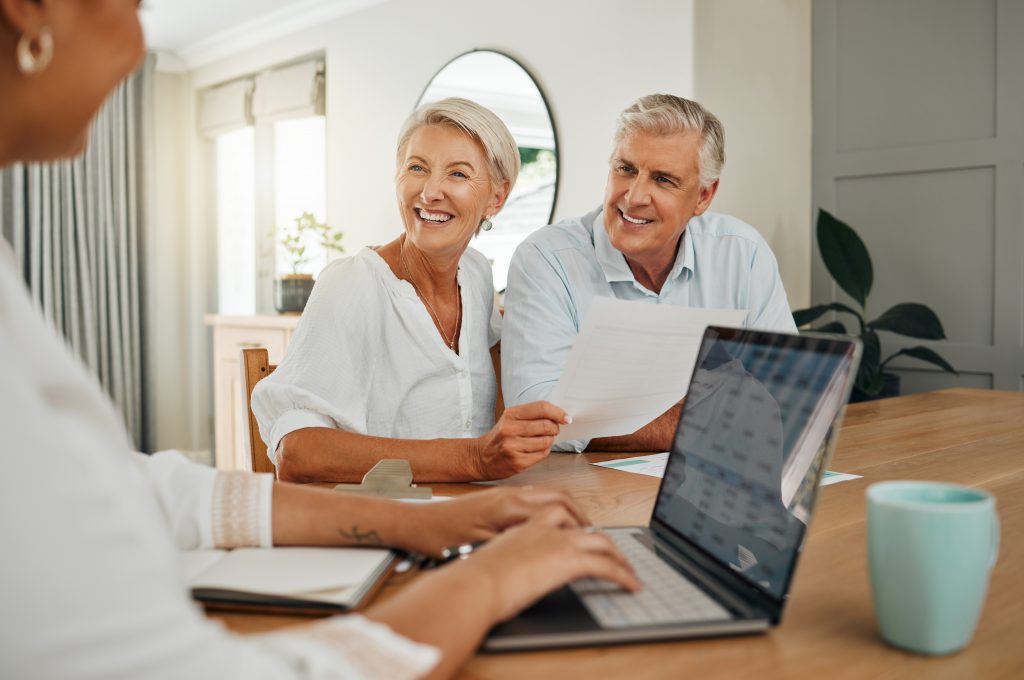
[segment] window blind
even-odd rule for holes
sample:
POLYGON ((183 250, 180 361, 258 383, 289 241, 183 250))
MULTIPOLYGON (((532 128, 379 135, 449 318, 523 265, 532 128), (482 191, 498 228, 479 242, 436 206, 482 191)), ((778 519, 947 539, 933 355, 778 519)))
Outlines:
POLYGON ((264 72, 257 76, 253 104, 253 115, 259 121, 272 121, 290 118, 324 115, 324 65, 322 61, 313 60, 264 72))
POLYGON ((200 127, 204 136, 212 138, 253 124, 252 107, 251 101, 255 84, 253 79, 247 78, 228 83, 202 92, 200 96, 200 127))

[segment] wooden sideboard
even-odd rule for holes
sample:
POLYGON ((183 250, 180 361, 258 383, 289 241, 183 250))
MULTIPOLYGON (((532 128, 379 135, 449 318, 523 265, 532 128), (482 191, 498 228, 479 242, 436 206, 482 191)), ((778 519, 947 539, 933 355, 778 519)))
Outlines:
POLYGON ((205 324, 213 328, 214 415, 215 429, 214 453, 216 468, 224 470, 250 470, 251 466, 245 430, 245 402, 239 353, 245 348, 267 347, 270 362, 275 365, 280 362, 299 320, 299 315, 234 316, 209 314, 204 317, 205 324))

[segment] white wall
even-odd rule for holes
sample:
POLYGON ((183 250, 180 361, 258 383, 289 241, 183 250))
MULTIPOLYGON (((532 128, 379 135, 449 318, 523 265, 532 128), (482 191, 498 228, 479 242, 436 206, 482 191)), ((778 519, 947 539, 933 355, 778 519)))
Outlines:
POLYGON ((776 255, 791 306, 796 309, 810 304, 810 271, 812 238, 811 168, 811 0, 695 0, 695 98, 721 118, 726 132, 726 162, 720 188, 712 209, 737 216, 758 228, 768 241, 776 255))
POLYGON ((181 143, 189 160, 182 237, 190 239, 182 289, 190 291, 188 328, 180 338, 200 398, 193 404, 187 442, 168 444, 196 448, 209 446, 209 333, 201 324, 201 313, 213 310, 213 223, 209 213, 208 146, 196 133, 194 103, 197 90, 310 54, 324 53, 327 66, 328 222, 344 230, 349 251, 390 240, 400 232, 393 187, 395 139, 400 126, 433 74, 451 58, 475 48, 497 49, 521 61, 539 83, 551 107, 558 135, 561 178, 555 219, 577 215, 596 207, 601 200, 616 115, 637 97, 653 92, 669 92, 700 100, 724 120, 728 158, 721 191, 713 209, 737 215, 760 228, 777 253, 791 303, 804 305, 809 299, 810 197, 810 0, 635 0, 631 2, 580 0, 527 0, 501 5, 473 0, 393 0, 199 68, 189 74, 189 117, 181 143))

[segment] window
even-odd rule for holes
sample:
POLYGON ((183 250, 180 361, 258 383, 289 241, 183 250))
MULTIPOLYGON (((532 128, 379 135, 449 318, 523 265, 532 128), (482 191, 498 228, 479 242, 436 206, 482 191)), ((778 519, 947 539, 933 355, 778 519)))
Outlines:
MULTIPOLYGON (((273 278, 293 271, 293 261, 281 244, 282 236, 302 213, 311 213, 321 222, 326 221, 326 185, 325 120, 323 114, 323 63, 308 61, 245 78, 208 90, 201 95, 201 126, 215 146, 218 290, 220 314, 269 313, 273 308, 273 278)), ((327 254, 318 241, 307 240, 298 273, 315 274, 326 264, 327 254)))
MULTIPOLYGON (((326 214, 325 141, 325 117, 318 116, 279 121, 274 124, 274 187, 276 248, 275 271, 277 275, 293 273, 293 267, 280 242, 281 229, 289 227, 303 212, 310 212, 323 222, 326 214)), ((316 239, 307 238, 305 242, 307 262, 301 269, 301 273, 317 274, 326 263, 328 255, 316 239)))
POLYGON ((254 133, 252 126, 219 135, 216 139, 216 183, 219 311, 224 314, 252 314, 255 310, 256 257, 254 185, 255 174, 254 133))

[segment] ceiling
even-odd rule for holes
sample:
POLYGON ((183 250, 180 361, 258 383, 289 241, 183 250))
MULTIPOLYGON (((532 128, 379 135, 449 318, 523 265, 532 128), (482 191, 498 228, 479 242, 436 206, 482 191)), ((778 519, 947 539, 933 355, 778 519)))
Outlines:
POLYGON ((140 13, 149 49, 179 57, 187 68, 194 68, 231 52, 243 49, 379 3, 386 0, 144 0, 140 13))

